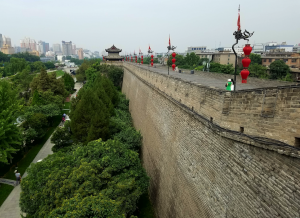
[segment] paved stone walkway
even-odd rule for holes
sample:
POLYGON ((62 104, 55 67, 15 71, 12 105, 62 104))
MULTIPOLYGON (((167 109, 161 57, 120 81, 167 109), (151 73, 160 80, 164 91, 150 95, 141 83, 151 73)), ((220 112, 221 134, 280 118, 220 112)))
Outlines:
MULTIPOLYGON (((20 218, 21 216, 21 211, 19 206, 19 202, 21 190, 20 184, 13 189, 13 190, 8 197, 1 206, 0 209, 0 218, 20 218)), ((53 145, 50 141, 51 136, 49 138, 44 145, 35 158, 32 163, 36 163, 38 160, 46 158, 48 155, 53 153, 52 150, 51 150, 54 144, 53 145)), ((25 174, 20 176, 22 176, 22 178, 26 177, 27 173, 25 171, 25 174)))
MULTIPOLYGON (((192 70, 182 69, 183 73, 175 72, 170 67, 169 71, 169 75, 174 76, 172 77, 180 78, 186 81, 195 82, 202 85, 208 86, 214 88, 225 90, 225 85, 228 79, 233 79, 234 75, 225 74, 209 72, 195 71, 194 75, 189 72, 192 70)), ((295 85, 298 83, 273 80, 266 80, 250 77, 248 77, 246 84, 242 84, 240 75, 237 75, 237 90, 252 89, 271 87, 284 86, 291 85, 295 85)), ((168 68, 159 64, 154 67, 150 67, 147 65, 143 65, 128 63, 130 64, 138 66, 145 69, 149 69, 152 71, 157 72, 163 74, 168 74, 168 68)))
POLYGON ((14 186, 16 185, 16 182, 17 181, 8 179, 0 178, 0 183, 5 184, 11 185, 14 186))

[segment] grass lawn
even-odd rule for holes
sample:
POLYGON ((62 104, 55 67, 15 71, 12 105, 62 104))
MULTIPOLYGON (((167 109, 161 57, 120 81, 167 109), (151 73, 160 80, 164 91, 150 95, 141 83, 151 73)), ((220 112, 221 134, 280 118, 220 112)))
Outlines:
POLYGON ((65 73, 65 72, 61 70, 57 70, 59 71, 56 71, 56 77, 59 77, 64 75, 65 73))
MULTIPOLYGON (((42 138, 35 141, 33 146, 31 148, 17 164, 18 168, 18 170, 21 174, 21 177, 25 172, 26 170, 30 165, 40 150, 51 135, 54 131, 61 121, 61 115, 55 117, 53 127, 50 127, 47 132, 42 138)), ((3 184, 1 184, 0 191, 0 207, 13 189, 14 187, 9 185, 3 184)), ((3 178, 15 180, 14 169, 15 171, 15 166, 12 166, 10 170, 3 176, 3 178)))
POLYGON ((65 102, 64 105, 63 109, 70 109, 71 103, 69 102, 65 102))
MULTIPOLYGON (((59 77, 64 75, 66 73, 64 71, 60 70, 54 72, 56 72, 56 77, 59 77)), ((48 72, 48 74, 54 73, 52 72, 48 72)))

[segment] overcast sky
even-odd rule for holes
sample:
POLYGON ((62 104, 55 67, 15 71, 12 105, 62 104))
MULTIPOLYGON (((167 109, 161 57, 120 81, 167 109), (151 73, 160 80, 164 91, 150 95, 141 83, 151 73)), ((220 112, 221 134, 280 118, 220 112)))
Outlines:
POLYGON ((71 41, 78 47, 100 52, 114 44, 125 52, 138 52, 139 46, 144 53, 150 45, 155 52, 165 52, 168 41, 169 33, 171 37, 171 43, 177 47, 176 52, 184 52, 188 46, 205 46, 212 48, 222 46, 231 46, 235 41, 232 34, 237 28, 238 5, 241 4, 241 29, 255 32, 249 43, 272 42, 281 42, 285 41, 289 44, 300 43, 300 35, 299 18, 300 0, 227 0, 152 0, 148 1, 140 0, 42 0, 1 0, 0 25, 0 33, 12 38, 12 45, 20 46, 19 40, 26 36, 38 40, 49 42, 51 47, 53 43, 61 43, 62 40, 71 41))

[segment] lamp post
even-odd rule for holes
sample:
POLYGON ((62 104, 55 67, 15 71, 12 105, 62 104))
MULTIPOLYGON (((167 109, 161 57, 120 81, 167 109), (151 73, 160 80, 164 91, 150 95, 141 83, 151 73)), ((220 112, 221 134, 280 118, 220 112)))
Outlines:
POLYGON ((137 64, 137 55, 134 50, 135 63, 136 62, 137 64))
MULTIPOLYGON (((169 60, 169 51, 172 50, 173 51, 177 48, 175 46, 171 46, 170 37, 169 35, 169 46, 167 46, 168 51, 167 54, 169 60)), ((176 59, 175 58, 176 54, 174 51, 172 54, 173 60, 172 58, 173 65, 172 63, 173 72, 174 70, 176 65, 175 64, 176 59), (174 65, 174 69, 173 67, 174 65)), ((169 74, 169 64, 168 66, 168 76, 169 74)))
MULTIPOLYGON (((149 58, 150 54, 151 54, 151 66, 153 66, 153 54, 152 53, 155 52, 151 50, 150 46, 149 44, 148 55, 149 58)), ((148 64, 148 66, 149 66, 149 65, 148 64)))
MULTIPOLYGON (((236 43, 232 45, 232 48, 235 55, 235 65, 234 82, 234 91, 236 91, 236 85, 237 87, 236 81, 237 63, 237 54, 234 48, 235 45, 237 45, 239 40, 242 39, 249 41, 249 39, 254 33, 255 32, 251 33, 246 30, 242 33, 240 23, 240 7, 239 5, 238 14, 238 20, 237 24, 238 28, 233 34, 235 36, 236 42, 236 43)), ((246 80, 248 75, 249 75, 249 71, 247 69, 243 69, 245 70, 242 70, 241 75, 243 75, 242 78, 242 83, 246 83, 246 80), (246 77, 247 71, 248 73, 248 74, 246 77)), ((246 44, 246 47, 243 49, 245 53, 246 56, 248 54, 249 56, 252 49, 249 44, 246 44), (248 52, 249 48, 248 50, 249 46, 251 48, 250 52, 248 52), (245 49, 247 46, 246 52, 247 50, 247 54, 246 54, 245 49)), ((244 68, 246 68, 244 65, 243 63, 244 68)))
POLYGON ((143 64, 143 54, 139 48, 139 55, 141 60, 141 64, 143 64))

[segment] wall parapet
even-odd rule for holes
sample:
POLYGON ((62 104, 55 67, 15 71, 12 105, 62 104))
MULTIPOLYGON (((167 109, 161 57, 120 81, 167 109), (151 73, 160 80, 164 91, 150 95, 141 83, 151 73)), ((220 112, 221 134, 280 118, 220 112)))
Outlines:
POLYGON ((300 137, 300 86, 284 86, 244 90, 234 92, 230 92, 202 85, 192 82, 185 81, 181 79, 144 69, 132 64, 124 63, 123 67, 136 75, 167 95, 184 105, 190 109, 221 127, 248 135, 277 140, 285 143, 291 146, 295 146, 295 137, 300 137))

